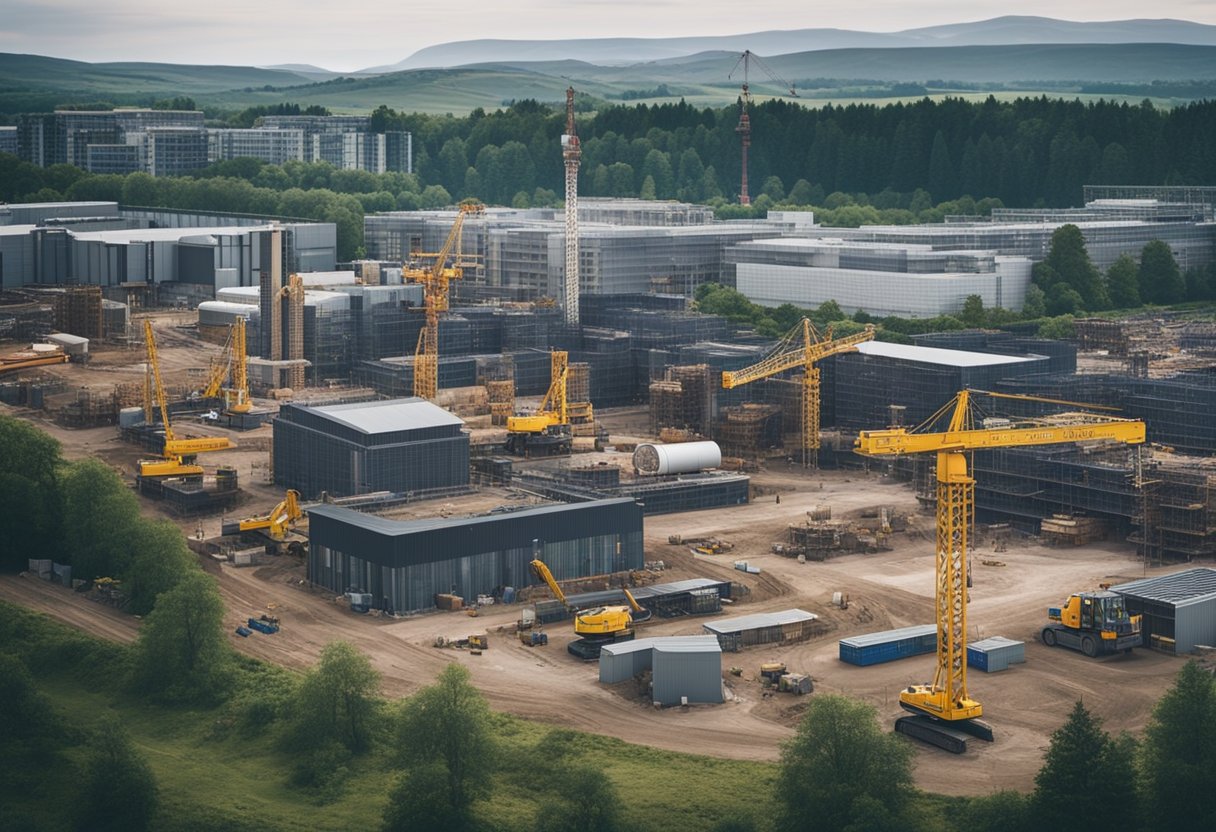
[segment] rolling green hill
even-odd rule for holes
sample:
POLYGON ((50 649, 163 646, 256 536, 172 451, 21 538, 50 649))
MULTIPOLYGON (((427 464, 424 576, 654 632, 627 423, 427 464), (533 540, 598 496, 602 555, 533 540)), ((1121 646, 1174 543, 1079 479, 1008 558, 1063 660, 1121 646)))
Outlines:
POLYGON ((156 92, 175 95, 184 95, 266 85, 285 86, 303 83, 311 79, 295 72, 251 67, 201 66, 154 63, 90 63, 33 55, 0 53, 0 88, 11 91, 66 90, 104 94, 113 93, 156 92))
MULTIPOLYGON (((580 92, 608 100, 651 101, 683 98, 699 106, 725 106, 737 100, 739 77, 729 78, 737 57, 729 52, 703 52, 691 56, 625 66, 604 66, 576 60, 493 62, 443 69, 423 69, 322 80, 285 69, 128 63, 94 64, 28 55, 0 54, 0 112, 14 113, 50 109, 59 104, 106 100, 118 104, 147 104, 161 97, 192 95, 198 104, 228 110, 288 101, 304 105, 322 105, 336 112, 367 112, 383 104, 400 111, 464 114, 476 108, 494 109, 514 100, 562 101, 565 88, 572 83, 580 92)), ((1211 96, 1216 88, 1216 46, 1165 44, 1040 44, 1036 45, 844 49, 801 52, 766 59, 771 68, 799 88, 806 102, 909 99, 926 94, 971 93, 1077 95, 1086 82, 1138 85, 1134 90, 1102 89, 1109 99, 1139 100, 1147 95, 1166 105, 1211 96), (1148 83, 1201 81, 1190 90, 1143 91, 1148 83), (917 84, 925 88, 899 89, 899 84, 917 84)), ((784 92, 760 71, 752 72, 753 92, 762 97, 784 92)))

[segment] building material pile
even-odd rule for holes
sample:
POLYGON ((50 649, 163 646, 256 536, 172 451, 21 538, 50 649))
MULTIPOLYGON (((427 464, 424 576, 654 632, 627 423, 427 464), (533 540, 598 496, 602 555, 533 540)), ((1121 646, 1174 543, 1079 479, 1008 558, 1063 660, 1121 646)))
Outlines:
POLYGON ((1065 514, 1054 514, 1049 518, 1042 520, 1040 530, 1044 542, 1054 545, 1065 545, 1078 546, 1107 538, 1107 526, 1100 518, 1065 514))

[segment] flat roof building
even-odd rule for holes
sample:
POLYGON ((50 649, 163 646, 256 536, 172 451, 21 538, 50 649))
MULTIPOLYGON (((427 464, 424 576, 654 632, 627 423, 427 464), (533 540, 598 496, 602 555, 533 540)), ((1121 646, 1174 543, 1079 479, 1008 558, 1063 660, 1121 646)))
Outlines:
POLYGON ((284 405, 274 421, 274 467, 276 484, 297 490, 307 498, 315 498, 323 492, 333 496, 350 496, 383 490, 400 494, 466 487, 469 481, 469 436, 463 432, 463 420, 421 398, 407 398, 374 402, 320 406, 284 405))
POLYGON ((374 595, 376 607, 399 614, 435 608, 435 594, 450 593, 472 599, 507 586, 522 587, 535 583, 529 563, 540 557, 560 581, 643 568, 642 513, 632 500, 619 499, 564 505, 552 505, 478 517, 398 521, 324 504, 309 509, 310 548, 308 558, 308 580, 338 593, 354 588, 374 595))
POLYGON ((1203 567, 1113 586, 1111 590, 1124 596, 1129 614, 1143 616, 1142 623, 1144 642, 1146 646, 1179 654, 1194 653, 1197 646, 1216 646, 1216 569, 1203 567))

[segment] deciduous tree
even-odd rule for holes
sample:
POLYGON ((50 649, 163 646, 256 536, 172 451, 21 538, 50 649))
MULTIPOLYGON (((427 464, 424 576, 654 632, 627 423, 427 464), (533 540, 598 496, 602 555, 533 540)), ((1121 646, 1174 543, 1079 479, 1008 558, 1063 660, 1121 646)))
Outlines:
POLYGON ((156 783, 150 767, 134 747, 116 719, 104 718, 92 744, 92 752, 84 774, 83 791, 76 828, 85 832, 137 832, 151 828, 158 801, 156 783))
POLYGON ((170 701, 209 702, 220 700, 226 692, 229 680, 227 672, 231 654, 223 632, 223 603, 213 578, 197 569, 187 572, 175 586, 158 597, 154 608, 141 629, 137 652, 136 683, 140 689, 170 701))
POLYGON ((881 813, 898 818, 912 792, 911 766, 912 750, 906 741, 879 727, 874 709, 867 704, 836 695, 826 695, 812 700, 795 736, 784 744, 776 789, 777 816, 775 826, 779 830, 843 830, 864 816, 871 818, 881 813))
POLYGON ((371 742, 372 724, 378 708, 376 697, 380 676, 372 667, 368 658, 347 642, 332 642, 323 649, 317 665, 306 675, 295 697, 293 724, 291 729, 292 747, 301 749, 315 748, 329 742, 336 742, 355 753, 366 750, 371 742))
POLYGON ((492 768, 493 745, 489 726, 490 720, 489 709, 482 695, 471 685, 468 669, 454 663, 447 666, 434 683, 405 702, 399 721, 397 735, 401 762, 410 767, 424 766, 436 762, 442 765, 447 774, 448 792, 452 809, 464 816, 473 799, 485 786, 485 776, 492 768))

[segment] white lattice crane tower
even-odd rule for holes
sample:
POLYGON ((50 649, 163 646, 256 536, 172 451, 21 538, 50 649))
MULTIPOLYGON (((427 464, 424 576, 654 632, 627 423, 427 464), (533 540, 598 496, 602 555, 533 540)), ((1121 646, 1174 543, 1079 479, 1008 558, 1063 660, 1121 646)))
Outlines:
POLYGON ((565 283, 564 314, 566 323, 576 326, 579 322, 579 246, 577 181, 581 158, 581 150, 575 127, 574 112, 574 91, 571 86, 566 92, 566 131, 561 138, 565 173, 565 283))

